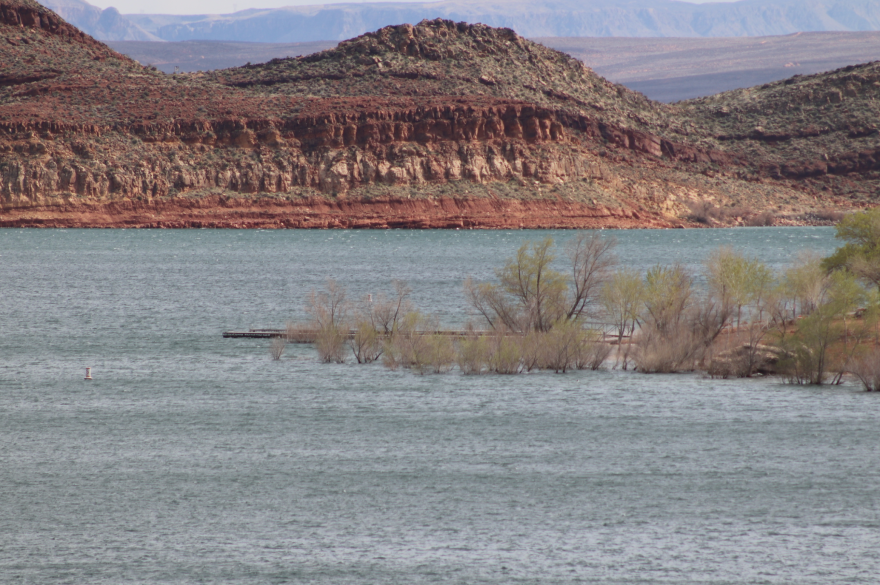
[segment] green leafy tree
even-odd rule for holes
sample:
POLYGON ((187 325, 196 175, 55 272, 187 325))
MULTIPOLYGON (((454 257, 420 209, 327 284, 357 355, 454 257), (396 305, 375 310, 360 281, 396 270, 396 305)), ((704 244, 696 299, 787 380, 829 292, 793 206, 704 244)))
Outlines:
POLYGON ((794 316, 811 314, 823 301, 831 282, 826 271, 823 267, 823 260, 814 252, 806 251, 799 254, 793 266, 787 269, 783 276, 781 284, 781 293, 792 300, 792 312, 794 316))
POLYGON ((672 266, 657 265, 649 269, 645 276, 645 288, 643 302, 644 307, 643 320, 648 322, 655 329, 662 334, 676 327, 681 322, 692 302, 692 276, 680 265, 676 264, 672 266))
POLYGON ((833 254, 822 261, 822 267, 827 271, 848 270, 861 279, 880 289, 880 206, 867 211, 851 214, 843 218, 836 226, 836 238, 846 243, 836 250, 833 254))
POLYGON ((738 326, 742 320, 742 308, 750 305, 759 312, 761 311, 761 301, 772 288, 774 281, 773 274, 764 263, 755 258, 748 258, 728 247, 721 247, 710 254, 706 262, 706 277, 710 292, 722 306, 735 310, 738 326))
POLYGON ((782 344, 789 356, 782 364, 790 381, 799 384, 824 384, 833 372, 835 383, 839 382, 851 355, 851 351, 873 326, 866 318, 858 330, 849 329, 846 320, 848 314, 860 305, 869 301, 870 296, 850 272, 839 271, 831 274, 826 292, 821 303, 808 315, 798 321, 797 331, 782 344), (843 341, 843 351, 832 351, 835 345, 843 341))
MULTIPOLYGON (((615 272, 604 284, 600 293, 600 300, 606 316, 614 325, 618 335, 618 350, 622 349, 623 339, 626 335, 632 336, 639 321, 639 314, 642 309, 645 295, 645 285, 639 270, 624 268, 615 272)), ((626 369, 628 365, 628 346, 626 351, 618 351, 615 363, 616 365, 623 356, 623 368, 626 369)))

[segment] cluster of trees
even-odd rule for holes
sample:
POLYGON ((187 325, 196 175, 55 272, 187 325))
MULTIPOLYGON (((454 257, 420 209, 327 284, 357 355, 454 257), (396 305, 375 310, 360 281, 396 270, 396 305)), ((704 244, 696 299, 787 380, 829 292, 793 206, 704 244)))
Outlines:
POLYGON ((410 368, 422 372, 444 372, 457 365, 463 374, 514 373, 542 369, 564 372, 574 368, 596 369, 613 360, 613 367, 633 368, 650 374, 703 370, 714 376, 747 376, 774 372, 797 384, 839 383, 846 372, 854 373, 870 390, 880 387, 880 352, 876 351, 880 277, 880 210, 845 217, 836 234, 847 243, 828 259, 804 253, 787 269, 777 274, 760 261, 723 247, 711 252, 701 271, 706 287, 696 287, 697 277, 680 265, 656 265, 644 273, 618 265, 614 240, 595 234, 579 234, 564 246, 569 271, 556 270, 557 251, 552 239, 526 243, 496 273, 496 283, 465 281, 465 295, 480 323, 470 322, 465 335, 438 331, 437 319, 413 310, 409 288, 396 282, 394 294, 353 304, 346 301, 346 290, 331 280, 324 291, 312 291, 308 306, 312 321, 307 327, 289 325, 289 339, 308 337, 314 343, 323 362, 343 362, 350 354, 359 364, 380 360, 390 368, 410 368))
MULTIPOLYGON (((598 369, 604 363, 612 348, 601 341, 597 333, 571 320, 542 328, 531 327, 526 330, 512 330, 499 323, 491 330, 479 330, 470 322, 464 331, 440 331, 437 318, 415 310, 409 299, 411 290, 401 282, 394 282, 394 294, 389 297, 382 295, 350 304, 346 298, 346 290, 334 281, 329 281, 324 291, 312 291, 307 306, 312 321, 305 325, 288 323, 287 336, 288 341, 308 341, 314 343, 321 361, 341 363, 351 357, 359 363, 369 363, 381 360, 386 367, 412 369, 421 373, 438 373, 450 371, 456 364, 464 374, 500 373, 512 374, 541 369, 565 372, 571 369, 598 369)), ((275 351, 272 356, 277 360, 281 354, 275 351)))
POLYGON ((572 266, 570 276, 551 269, 554 259, 552 240, 526 245, 497 273, 498 283, 465 284, 468 300, 491 329, 503 328, 523 334, 529 331, 552 331, 559 327, 589 328, 591 319, 613 326, 617 339, 614 367, 633 368, 646 373, 668 373, 704 369, 712 375, 750 377, 757 373, 778 372, 794 383, 839 382, 846 371, 851 370, 866 339, 876 335, 877 294, 859 282, 859 275, 852 270, 828 270, 820 258, 806 253, 779 276, 758 259, 748 258, 730 248, 719 248, 710 254, 703 267, 704 290, 697 290, 695 275, 679 265, 656 265, 643 274, 628 268, 617 268, 613 240, 603 240, 597 235, 579 235, 566 249, 572 266), (865 309, 858 320, 849 316, 858 308, 865 309))

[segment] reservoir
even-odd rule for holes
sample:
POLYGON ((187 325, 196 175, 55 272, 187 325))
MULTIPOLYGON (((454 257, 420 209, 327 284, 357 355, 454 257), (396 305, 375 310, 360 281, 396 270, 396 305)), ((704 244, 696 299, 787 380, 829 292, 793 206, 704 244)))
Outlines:
MULTIPOLYGON (((485 282, 524 241, 551 236, 562 245, 574 232, 436 231, 0 230, 0 583, 282 583, 357 584, 646 583, 779 584, 876 583, 880 568, 880 398, 855 386, 797 387, 776 379, 714 380, 698 375, 652 375, 615 371, 507 376, 420 375, 376 365, 319 364, 311 346, 289 345, 280 361, 271 361, 266 340, 221 338, 222 330, 275 327, 304 318, 307 293, 333 277, 348 289, 349 299, 392 292, 393 278, 409 283, 413 304, 453 328, 470 317, 461 286, 467 276, 485 282)), ((780 269, 806 249, 825 255, 836 247, 833 228, 742 228, 709 230, 604 231, 617 239, 620 264, 640 269, 678 262, 697 272, 709 251, 726 244, 780 269)))

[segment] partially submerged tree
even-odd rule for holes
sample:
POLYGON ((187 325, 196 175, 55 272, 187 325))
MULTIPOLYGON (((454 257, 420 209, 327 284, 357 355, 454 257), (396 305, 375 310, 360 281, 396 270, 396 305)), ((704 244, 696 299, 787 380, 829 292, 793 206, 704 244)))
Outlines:
POLYGON ((612 274, 612 268, 617 264, 617 258, 614 252, 616 245, 616 238, 604 238, 595 233, 581 233, 566 243, 566 251, 572 265, 571 288, 568 296, 566 320, 577 320, 587 316, 590 306, 597 298, 604 284, 612 274))
POLYGON ((782 362, 786 377, 791 383, 820 385, 825 383, 830 375, 834 375, 833 382, 839 383, 849 361, 856 346, 868 333, 872 327, 867 320, 862 320, 861 325, 858 329, 847 328, 846 316, 868 300, 867 291, 858 284, 851 273, 840 271, 831 275, 827 293, 820 304, 808 315, 797 322, 797 330, 786 339, 782 346, 790 356, 782 362), (843 351, 832 352, 832 348, 843 341, 843 351))
POLYGON ((656 265, 648 270, 645 276, 645 286, 643 316, 643 323, 661 333, 674 330, 681 323, 692 300, 693 278, 680 264, 669 266, 656 265))
POLYGON ((860 382, 865 390, 869 392, 876 392, 880 391, 880 347, 875 346, 861 355, 853 358, 847 365, 847 371, 853 374, 860 382))
POLYGON ((424 373, 430 372, 441 373, 449 370, 456 361, 455 349, 451 338, 437 331, 437 319, 414 312, 410 312, 401 319, 398 330, 387 340, 383 354, 383 363, 392 370, 401 367, 424 373))
POLYGON ((549 237, 540 242, 522 244, 514 259, 509 259, 505 266, 495 272, 500 284, 481 283, 476 285, 469 280, 465 283, 465 292, 471 304, 493 329, 503 326, 513 331, 522 332, 530 330, 546 331, 563 315, 566 284, 563 274, 550 267, 556 256, 552 253, 553 239, 549 237))
POLYGON ((645 294, 645 285, 640 272, 634 269, 624 268, 615 272, 603 285, 600 292, 600 301, 604 310, 604 315, 614 326, 617 333, 617 339, 618 349, 614 367, 623 358, 623 368, 627 369, 630 345, 623 349, 623 340, 627 335, 631 338, 634 334, 639 321, 645 294))
POLYGON ((315 332, 315 345, 321 361, 343 363, 345 358, 344 346, 347 332, 346 323, 349 307, 346 301, 346 291, 344 287, 339 286, 335 280, 328 278, 326 288, 322 291, 311 290, 306 310, 312 316, 315 332))
POLYGON ((393 280, 394 295, 390 298, 380 293, 375 300, 365 300, 363 311, 374 329, 384 335, 392 335, 397 329, 403 317, 414 310, 409 298, 413 290, 403 281, 393 280))
POLYGON ((363 300, 355 312, 353 330, 348 342, 358 363, 369 363, 378 359, 382 354, 387 343, 399 329, 401 323, 405 316, 413 311, 409 298, 412 290, 402 281, 393 280, 392 283, 395 290, 394 296, 390 298, 380 293, 375 300, 370 294, 363 300))
POLYGON ((710 294, 723 306, 729 306, 735 311, 737 325, 741 323, 743 307, 750 305, 760 312, 762 307, 760 301, 773 285, 773 274, 764 263, 755 258, 748 258, 729 247, 721 247, 711 253, 706 261, 706 278, 710 294))
POLYGON ((487 322, 492 329, 503 327, 515 332, 548 331, 557 323, 583 319, 596 299, 602 284, 608 277, 616 259, 613 253, 615 241, 602 239, 598 234, 579 234, 565 247, 572 266, 570 278, 551 267, 556 257, 553 251, 554 241, 549 237, 540 242, 524 243, 515 256, 496 272, 499 284, 483 283, 478 284, 468 279, 465 284, 465 293, 471 305, 487 322))
POLYGON ((847 215, 836 226, 836 238, 845 241, 844 245, 837 249, 833 254, 822 261, 822 268, 828 271, 847 270, 864 281, 880 289, 880 207, 861 212, 847 215))
POLYGON ((793 311, 795 315, 808 315, 822 303, 830 284, 827 271, 823 268, 825 263, 818 254, 813 251, 802 251, 797 257, 793 265, 784 272, 782 284, 787 294, 795 301, 793 311))
POLYGON ((319 329, 326 328, 338 328, 345 322, 349 311, 349 306, 346 301, 346 289, 338 284, 334 279, 327 279, 325 290, 320 291, 313 289, 310 293, 306 309, 319 329))
POLYGON ((710 369, 739 377, 751 377, 762 362, 761 343, 770 329, 764 319, 764 312, 772 314, 774 307, 767 304, 776 300, 773 294, 776 284, 773 274, 764 263, 755 258, 748 258, 729 247, 721 247, 710 254, 704 264, 709 297, 716 313, 711 320, 713 327, 720 326, 716 334, 729 325, 727 351, 718 357, 710 369), (735 317, 737 339, 746 338, 744 344, 736 348, 729 347, 735 317), (743 311, 745 307, 747 322, 743 325, 743 311))
POLYGON ((729 321, 731 314, 730 305, 720 301, 708 295, 698 298, 693 291, 693 277, 681 265, 665 266, 658 265, 648 270, 645 277, 645 290, 640 330, 635 358, 637 369, 644 372, 665 373, 694 370, 702 363, 715 340, 729 321))

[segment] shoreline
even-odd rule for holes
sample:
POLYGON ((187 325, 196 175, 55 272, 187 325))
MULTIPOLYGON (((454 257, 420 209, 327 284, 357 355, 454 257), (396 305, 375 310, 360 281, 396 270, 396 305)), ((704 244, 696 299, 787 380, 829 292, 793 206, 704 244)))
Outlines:
POLYGON ((358 199, 325 199, 314 197, 295 200, 272 198, 230 198, 213 195, 197 199, 172 199, 149 202, 125 201, 100 204, 73 204, 0 210, 0 227, 157 228, 306 229, 533 229, 664 228, 685 227, 686 222, 641 210, 615 209, 561 200, 529 200, 449 197, 416 199, 392 198, 358 199))
MULTIPOLYGON (((326 199, 315 197, 292 200, 273 198, 234 198, 212 195, 196 199, 179 198, 154 201, 127 200, 105 203, 71 203, 58 205, 0 209, 0 228, 129 228, 184 229, 216 228, 225 229, 602 229, 648 229, 734 227, 744 225, 736 222, 717 223, 711 226, 640 209, 611 208, 558 199, 527 200, 491 198, 459 198, 449 197, 414 199, 388 197, 368 199, 326 199)), ((777 219, 776 226, 832 225, 832 222, 789 218, 777 219)))

